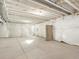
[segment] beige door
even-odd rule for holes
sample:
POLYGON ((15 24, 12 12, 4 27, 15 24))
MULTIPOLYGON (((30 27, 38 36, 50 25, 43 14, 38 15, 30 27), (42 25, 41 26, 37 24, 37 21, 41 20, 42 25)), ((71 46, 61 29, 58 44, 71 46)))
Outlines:
POLYGON ((52 33, 53 29, 52 25, 46 25, 46 40, 49 41, 53 40, 53 31, 52 33))

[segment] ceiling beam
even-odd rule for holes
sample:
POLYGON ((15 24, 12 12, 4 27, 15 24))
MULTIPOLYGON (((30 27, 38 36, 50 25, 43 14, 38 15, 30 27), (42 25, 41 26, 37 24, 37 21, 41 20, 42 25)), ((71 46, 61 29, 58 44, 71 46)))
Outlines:
POLYGON ((57 16, 54 17, 51 19, 40 22, 39 22, 35 24, 40 24, 51 20, 55 21, 57 18, 62 17, 60 16, 55 17, 57 16), (53 20, 53 19, 54 19, 55 20, 53 20))
POLYGON ((24 20, 27 21, 25 20, 36 21, 34 22, 39 21, 43 21, 48 20, 50 19, 41 19, 37 18, 39 19, 30 17, 21 16, 15 15, 17 16, 13 15, 9 15, 8 18, 12 20, 12 19, 15 20, 13 19, 20 21, 20 20, 24 20))
POLYGON ((61 7, 58 5, 48 0, 32 0, 42 4, 54 9, 61 12, 66 15, 72 14, 72 13, 62 7, 61 7))
POLYGON ((8 23, 12 23, 23 24, 31 24, 33 23, 29 23, 17 21, 7 21, 8 23))
POLYGON ((71 6, 78 11, 79 11, 79 8, 73 3, 69 0, 63 0, 71 6))
MULTIPOLYGON (((8 8, 8 12, 11 11, 18 12, 26 14, 30 13, 28 14, 41 17, 44 17, 44 14, 43 16, 41 15, 37 15, 32 13, 28 10, 20 9, 22 10, 18 9, 20 10, 16 10, 19 8, 12 8, 8 7, 7 10, 8 8)), ((48 12, 45 14, 49 15, 48 14, 53 16, 54 15, 62 15, 58 13, 59 14, 55 13, 52 13, 48 12)))
POLYGON ((10 19, 10 16, 15 17, 15 16, 20 18, 24 18, 26 21, 26 19, 30 20, 30 18, 33 20, 37 19, 38 20, 48 20, 46 19, 39 18, 33 17, 31 17, 19 15, 9 14, 8 16, 10 19))
MULTIPOLYGON (((22 14, 22 13, 17 13, 15 12, 13 13, 13 12, 10 12, 8 13, 8 17, 9 15, 20 16, 21 17, 27 18, 27 17, 35 19, 36 18, 36 19, 40 19, 41 20, 42 19, 42 20, 49 19, 49 18, 52 18, 52 17, 55 16, 54 14, 52 17, 49 17, 49 18, 48 17, 37 17, 37 16, 34 16, 29 14, 22 14)), ((56 15, 56 16, 58 16, 56 15)))

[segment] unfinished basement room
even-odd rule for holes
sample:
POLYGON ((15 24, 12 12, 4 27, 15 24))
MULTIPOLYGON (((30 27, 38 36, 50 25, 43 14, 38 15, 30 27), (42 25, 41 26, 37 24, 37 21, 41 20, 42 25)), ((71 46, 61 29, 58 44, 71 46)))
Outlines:
POLYGON ((0 0, 0 59, 79 59, 79 0, 0 0))

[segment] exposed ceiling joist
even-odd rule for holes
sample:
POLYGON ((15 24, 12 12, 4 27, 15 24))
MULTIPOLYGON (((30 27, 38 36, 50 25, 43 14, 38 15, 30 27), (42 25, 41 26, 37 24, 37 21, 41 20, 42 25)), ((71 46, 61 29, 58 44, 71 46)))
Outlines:
MULTIPOLYGON (((10 15, 15 17, 16 16, 20 18, 25 18, 25 20, 28 18, 32 18, 34 21, 34 19, 41 20, 49 20, 47 19, 40 18, 28 16, 21 15, 9 14, 10 15)), ((10 17, 9 15, 8 17, 10 17)))
MULTIPOLYGON (((28 12, 29 7, 30 7, 30 9, 34 9, 32 10, 37 9, 32 7, 32 8, 30 6, 26 6, 24 4, 20 5, 17 4, 17 7, 15 3, 13 4, 8 4, 13 2, 10 2, 6 4, 7 6, 7 8, 11 8, 17 10, 19 9, 20 11, 24 11, 28 12), (22 7, 22 5, 23 5, 23 6, 22 7)), ((52 13, 53 9, 52 11, 48 11, 47 9, 45 10, 43 10, 50 13, 53 15, 59 15, 61 13, 54 12, 52 13)), ((41 9, 40 8, 40 10, 41 10, 41 9)), ((61 15, 62 15, 63 14, 61 14, 61 15)))
POLYGON ((11 14, 20 16, 18 15, 21 15, 27 17, 31 17, 36 18, 45 19, 54 18, 51 16, 59 16, 57 15, 53 15, 55 14, 48 16, 37 16, 33 14, 29 13, 25 13, 20 11, 9 10, 8 15, 11 14))
POLYGON ((78 11, 79 11, 79 8, 73 3, 69 0, 63 0, 70 5, 75 9, 78 11))
MULTIPOLYGON (((34 15, 35 16, 39 16, 34 14, 33 14, 30 12, 28 11, 30 10, 23 9, 19 9, 19 11, 17 7, 9 7, 8 5, 8 9, 7 7, 8 11, 20 12, 21 13, 27 14, 25 13, 29 14, 28 13, 34 15)), ((47 11, 45 11, 51 14, 51 16, 54 15, 59 15, 59 12, 58 14, 56 13, 51 13, 47 11)), ((45 17, 43 15, 39 15, 41 17, 45 17)))
POLYGON ((15 23, 20 24, 31 24, 33 23, 29 23, 17 21, 10 21, 10 20, 6 22, 10 23, 14 23, 17 24, 15 23))
MULTIPOLYGON (((8 15, 8 21, 19 22, 23 22, 29 20, 34 22, 31 23, 40 23, 46 21, 50 21, 48 20, 55 19, 57 17, 58 19, 58 16, 67 15, 74 13, 70 10, 74 9, 75 8, 70 9, 72 8, 68 9, 63 7, 66 7, 67 7, 63 2, 63 4, 61 4, 66 6, 62 7, 64 6, 59 5, 58 7, 58 4, 48 1, 50 0, 34 0, 34 1, 32 0, 6 0, 6 4, 8 15), (40 3, 34 2, 36 1, 37 1, 40 3), (34 14, 37 13, 39 14, 34 14), (27 2, 29 1, 29 3, 27 2), (40 2, 38 1, 42 1, 40 2), (43 14, 40 14, 41 13, 43 14)), ((70 5, 65 2, 65 3, 71 7, 70 5)))
MULTIPOLYGON (((52 19, 48 20, 36 23, 37 24, 43 23, 47 21, 50 21, 52 19)), ((56 16, 58 17, 54 16, 56 17, 51 18, 55 20, 59 17, 62 17, 60 16, 56 16)))
POLYGON ((55 14, 60 14, 60 15, 63 15, 64 14, 67 15, 68 14, 63 13, 52 8, 49 8, 50 7, 44 6, 44 5, 35 2, 33 1, 32 4, 35 4, 35 5, 31 6, 30 5, 27 5, 27 3, 26 4, 24 4, 20 2, 12 1, 12 0, 8 1, 6 0, 6 4, 10 4, 9 7, 10 5, 14 5, 16 8, 17 6, 21 8, 22 7, 23 9, 26 8, 27 9, 27 7, 34 7, 34 8, 39 8, 39 7, 36 7, 36 4, 37 6, 40 6, 40 9, 48 11, 52 13, 53 10, 53 13, 55 13, 55 14), (26 5, 27 5, 27 6, 26 5), (42 8, 41 8, 42 7, 42 8), (46 8, 46 9, 45 9, 46 8))
POLYGON ((72 13, 67 10, 61 7, 54 3, 49 1, 50 0, 32 0, 42 4, 47 6, 51 8, 55 8, 54 9, 59 11, 63 13, 63 14, 67 14, 68 15, 72 13))

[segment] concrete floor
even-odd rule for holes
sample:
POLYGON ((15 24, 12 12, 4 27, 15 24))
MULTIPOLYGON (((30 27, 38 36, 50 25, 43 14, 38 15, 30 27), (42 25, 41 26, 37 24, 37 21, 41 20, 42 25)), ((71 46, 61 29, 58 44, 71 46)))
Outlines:
POLYGON ((73 46, 66 44, 54 41, 46 41, 40 38, 33 37, 31 38, 0 38, 0 59, 79 59, 79 47, 77 46, 73 46))

